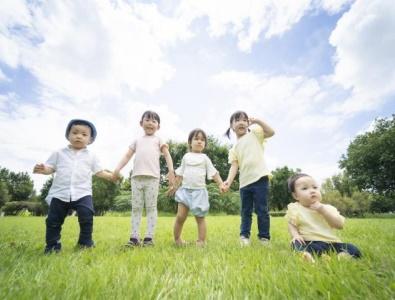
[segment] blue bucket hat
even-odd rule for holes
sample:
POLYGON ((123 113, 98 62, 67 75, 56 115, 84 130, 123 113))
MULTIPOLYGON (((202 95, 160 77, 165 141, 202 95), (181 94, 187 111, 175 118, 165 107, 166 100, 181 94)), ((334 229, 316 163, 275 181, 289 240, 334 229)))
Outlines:
POLYGON ((90 127, 91 131, 91 139, 90 144, 93 143, 97 135, 97 132, 95 126, 90 122, 86 120, 80 119, 72 119, 68 124, 67 126, 65 136, 67 140, 72 126, 75 125, 84 125, 90 127))

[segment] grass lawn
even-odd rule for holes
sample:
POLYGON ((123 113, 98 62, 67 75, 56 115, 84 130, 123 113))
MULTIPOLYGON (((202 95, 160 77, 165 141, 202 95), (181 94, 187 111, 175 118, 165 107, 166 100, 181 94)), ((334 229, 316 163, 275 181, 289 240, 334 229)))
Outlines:
MULTIPOLYGON (((45 219, 40 217, 0 217, 0 299, 155 299, 160 298, 183 299, 362 299, 395 299, 395 219, 348 219, 344 230, 338 232, 343 241, 353 243, 359 247, 364 255, 361 260, 348 260, 338 261, 335 256, 328 260, 320 259, 314 264, 307 263, 289 250, 289 240, 285 218, 272 218, 272 243, 266 248, 255 240, 256 226, 254 222, 252 246, 248 248, 240 248, 238 238, 239 216, 209 216, 207 220, 208 228, 208 245, 204 248, 197 248, 193 244, 183 248, 176 248, 172 242, 172 228, 175 217, 160 217, 154 247, 127 249, 122 246, 127 242, 130 229, 130 217, 96 217, 94 221, 94 237, 96 248, 88 250, 74 250, 79 229, 76 217, 68 217, 63 227, 62 237, 63 251, 59 254, 43 255, 45 227, 45 219)), ((184 228, 184 239, 191 241, 196 240, 196 226, 193 218, 189 217, 184 228)))

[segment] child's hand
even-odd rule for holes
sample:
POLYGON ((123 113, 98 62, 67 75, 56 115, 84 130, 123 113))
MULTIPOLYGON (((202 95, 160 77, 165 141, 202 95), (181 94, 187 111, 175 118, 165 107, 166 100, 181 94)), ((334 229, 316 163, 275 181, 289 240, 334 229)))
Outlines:
POLYGON ((115 170, 112 172, 112 181, 116 182, 117 181, 120 179, 120 175, 119 171, 115 170))
POLYGON ((224 193, 228 192, 228 191, 230 187, 229 183, 228 181, 224 181, 221 187, 221 192, 225 192, 224 193))
POLYGON ((33 173, 40 174, 45 174, 46 167, 45 166, 43 163, 39 163, 41 164, 37 164, 34 166, 33 173))
POLYGON ((174 186, 175 184, 175 176, 174 171, 169 171, 167 175, 168 176, 169 186, 174 186))
POLYGON ((169 186, 169 188, 166 194, 168 197, 173 197, 177 189, 175 186, 169 186))
POLYGON ((302 236, 298 235, 299 236, 296 236, 292 238, 292 242, 295 243, 296 241, 304 245, 306 244, 302 236))
POLYGON ((249 125, 251 125, 256 123, 256 118, 251 117, 248 119, 249 125))
POLYGON ((323 204, 319 201, 317 201, 313 203, 308 207, 311 209, 317 211, 321 211, 323 207, 323 204))

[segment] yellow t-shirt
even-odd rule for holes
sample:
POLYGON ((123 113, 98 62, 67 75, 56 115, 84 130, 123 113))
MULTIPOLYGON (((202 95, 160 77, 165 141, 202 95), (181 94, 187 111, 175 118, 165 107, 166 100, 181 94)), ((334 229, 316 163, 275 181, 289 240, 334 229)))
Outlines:
MULTIPOLYGON (((288 209, 285 218, 298 229, 300 235, 307 241, 314 241, 337 242, 342 242, 335 234, 335 229, 331 227, 320 213, 309 208, 305 207, 298 202, 288 204, 288 209)), ((331 210, 333 214, 336 214, 340 216, 340 214, 336 208, 328 204, 324 204, 328 210, 331 210)))
POLYGON ((250 131, 240 138, 237 142, 229 151, 229 155, 228 159, 229 163, 236 161, 238 162, 240 187, 241 188, 257 181, 262 177, 270 174, 264 159, 264 143, 265 141, 263 129, 259 126, 254 126, 250 131))

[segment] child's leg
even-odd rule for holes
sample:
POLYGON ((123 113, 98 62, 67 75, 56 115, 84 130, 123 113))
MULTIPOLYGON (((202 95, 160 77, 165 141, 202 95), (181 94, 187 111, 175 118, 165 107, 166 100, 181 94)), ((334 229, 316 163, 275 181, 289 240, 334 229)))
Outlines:
POLYGON ((195 216, 196 221, 198 226, 198 237, 197 244, 198 246, 202 246, 205 244, 206 238, 206 234, 207 230, 206 226, 205 217, 201 217, 195 216))
POLYGON ((253 199, 255 208, 255 212, 257 216, 258 232, 258 238, 270 240, 270 219, 268 203, 268 193, 269 189, 268 178, 265 176, 253 184, 252 185, 253 190, 254 188, 253 195, 253 199))
POLYGON ((332 245, 335 250, 338 254, 342 253, 346 253, 350 255, 355 258, 360 258, 362 255, 360 251, 355 245, 348 243, 333 243, 332 245))
POLYGON ((296 242, 292 242, 291 246, 295 251, 302 252, 306 252, 320 256, 322 254, 328 252, 332 249, 330 244, 325 242, 319 241, 305 241, 305 244, 300 243, 299 241, 294 241, 296 242))
POLYGON ((251 237, 250 236, 252 218, 253 204, 253 194, 249 187, 249 186, 241 188, 240 190, 241 206, 241 215, 240 236, 247 238, 251 237))
POLYGON ((147 229, 145 237, 148 238, 153 239, 157 222, 158 213, 157 212, 157 201, 159 189, 159 179, 155 178, 147 178, 144 191, 145 197, 144 196, 145 202, 147 222, 147 229))
POLYGON ((139 239, 139 230, 142 216, 144 201, 144 192, 140 181, 139 178, 135 177, 131 179, 132 193, 132 201, 131 224, 131 237, 134 238, 139 239))
POLYGON ((61 245, 60 241, 61 237, 60 232, 69 208, 69 203, 60 200, 55 198, 54 197, 51 201, 47 218, 46 219, 46 251, 52 249, 57 250, 61 250, 61 245))
POLYGON ((176 218, 173 231, 175 243, 179 245, 182 245, 183 243, 181 236, 183 225, 188 215, 189 209, 184 204, 180 203, 178 203, 177 215, 176 218))
POLYGON ((72 208, 76 210, 78 215, 78 219, 80 227, 80 233, 78 243, 78 245, 86 247, 91 247, 95 244, 92 239, 93 225, 93 217, 94 213, 92 197, 90 196, 85 196, 77 201, 72 203, 72 208))

